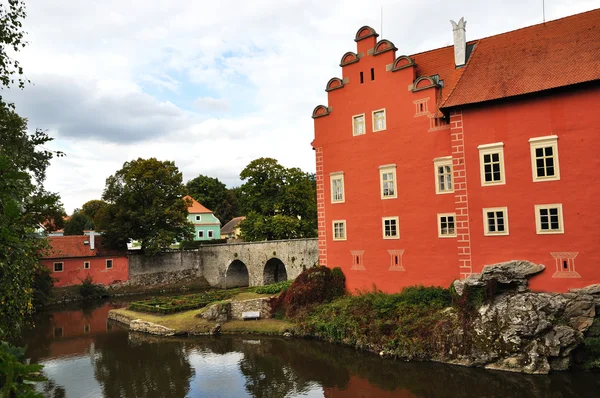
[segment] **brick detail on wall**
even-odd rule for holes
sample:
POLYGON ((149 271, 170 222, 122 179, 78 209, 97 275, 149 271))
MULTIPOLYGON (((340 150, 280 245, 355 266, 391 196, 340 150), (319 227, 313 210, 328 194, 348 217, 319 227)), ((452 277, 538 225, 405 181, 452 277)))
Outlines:
POLYGON ((325 184, 323 168, 323 152, 322 147, 315 148, 316 156, 316 181, 317 201, 318 223, 318 238, 319 260, 319 265, 323 266, 327 266, 326 236, 325 213, 325 184))
POLYGON ((472 273, 471 243, 468 205, 467 176, 464 148, 463 121, 462 112, 453 110, 450 114, 450 127, 452 154, 453 170, 453 178, 455 193, 455 203, 456 219, 459 277, 464 278, 468 276, 472 273))

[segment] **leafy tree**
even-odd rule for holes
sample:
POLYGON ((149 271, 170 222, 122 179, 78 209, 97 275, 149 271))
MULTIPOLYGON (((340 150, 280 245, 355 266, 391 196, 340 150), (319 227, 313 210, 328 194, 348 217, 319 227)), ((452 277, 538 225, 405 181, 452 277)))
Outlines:
POLYGON ((22 20, 26 17, 25 4, 23 0, 8 0, 8 7, 4 2, 0 3, 0 84, 4 87, 8 87, 13 84, 17 83, 19 88, 23 88, 27 80, 22 78, 23 70, 18 61, 11 58, 8 54, 9 48, 16 53, 27 44, 24 40, 25 33, 22 29, 22 20), (15 74, 18 75, 15 81, 15 74))
POLYGON ((273 158, 260 158, 253 161, 241 172, 240 176, 244 183, 239 189, 240 202, 246 213, 246 219, 241 223, 242 237, 248 241, 315 237, 317 233, 316 200, 316 185, 314 176, 297 168, 284 168, 273 158))
POLYGON ((109 205, 108 203, 102 200, 90 200, 82 205, 81 212, 92 220, 96 224, 96 217, 101 215, 103 210, 105 210, 109 205))
POLYGON ((172 161, 160 161, 154 158, 148 159, 139 159, 124 163, 123 168, 107 179, 105 189, 102 198, 110 204, 107 224, 104 233, 106 243, 113 246, 124 244, 131 239, 141 241, 141 250, 153 254, 177 241, 181 241, 193 233, 193 225, 187 221, 188 209, 188 204, 182 199, 185 193, 185 187, 182 182, 182 175, 172 161))
POLYGON ((83 231, 86 230, 93 229, 94 225, 93 220, 85 214, 79 209, 75 209, 69 220, 65 224, 64 231, 64 235, 83 235, 83 231))
POLYGON ((225 184, 221 182, 218 178, 214 178, 202 175, 200 175, 195 178, 187 182, 186 186, 188 194, 208 208, 212 210, 217 218, 224 224, 226 223, 237 215, 237 199, 234 192, 226 188, 225 184))

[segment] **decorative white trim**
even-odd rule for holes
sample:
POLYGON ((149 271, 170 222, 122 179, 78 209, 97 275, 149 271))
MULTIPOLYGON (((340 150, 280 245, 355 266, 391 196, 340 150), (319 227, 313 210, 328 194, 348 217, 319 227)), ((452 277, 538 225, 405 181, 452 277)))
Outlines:
POLYGON ((483 208, 482 210, 483 220, 483 224, 484 236, 505 236, 509 235, 509 230, 508 211, 507 207, 495 207, 493 208, 483 208), (488 212, 502 212, 504 221, 504 231, 500 232, 497 231, 493 232, 489 231, 489 227, 487 215, 488 212))
POLYGON ((64 270, 64 262, 53 262, 53 272, 63 272, 64 270), (61 264, 61 268, 60 270, 56 270, 56 266, 57 264, 61 264))
POLYGON ((438 213, 437 216, 437 224, 438 238, 456 238, 457 236, 456 213, 438 213), (442 234, 441 219, 443 217, 453 217, 454 231, 452 234, 442 234))
POLYGON ((397 199, 397 181, 396 164, 391 164, 389 165, 384 165, 379 167, 380 181, 380 195, 382 200, 391 199, 397 199), (393 195, 384 195, 384 186, 383 175, 388 173, 393 173, 393 195))
POLYGON ((478 150, 482 150, 496 148, 502 148, 504 147, 504 143, 502 142, 496 142, 498 143, 483 144, 478 146, 477 148, 478 150))
POLYGON ((480 173, 480 177, 481 185, 483 186, 506 185, 506 180, 504 162, 504 143, 499 142, 497 143, 487 144, 478 146, 479 154, 480 173), (484 155, 492 155, 494 154, 499 154, 500 177, 500 181, 489 181, 489 182, 485 180, 485 172, 484 155))
POLYGON ((530 138, 529 141, 530 143, 547 142, 557 141, 558 137, 557 135, 548 135, 550 136, 546 136, 530 138))
POLYGON ((347 233, 346 220, 333 220, 332 223, 332 237, 333 241, 346 241, 347 239, 347 233), (343 225, 343 237, 340 237, 336 238, 336 224, 340 224, 343 225))
POLYGON ((365 135, 366 133, 366 120, 365 113, 363 113, 361 114, 353 115, 352 118, 352 135, 355 136, 365 135), (362 116, 363 118, 363 132, 361 133, 356 133, 355 130, 355 119, 362 116))
POLYGON ((532 178, 533 182, 555 181, 560 179, 560 171, 558 149, 558 136, 554 135, 550 135, 552 136, 537 137, 529 139, 530 147, 532 178), (537 166, 536 149, 541 148, 546 148, 551 146, 553 154, 552 157, 554 165, 554 176, 537 177, 537 166))
POLYGON ((564 234, 565 227, 564 229, 563 213, 562 204, 543 204, 539 205, 535 205, 534 208, 535 212, 536 228, 536 234, 564 234), (558 210, 559 229, 555 230, 542 230, 541 226, 541 222, 540 209, 550 209, 552 208, 557 208, 558 210))
POLYGON ((85 269, 89 269, 91 268, 91 264, 90 261, 84 261, 84 263, 83 268, 85 269))
POLYGON ((434 178, 435 190, 436 194, 445 194, 454 193, 454 182, 453 175, 452 156, 448 156, 444 157, 441 157, 433 159, 434 167, 434 178), (439 179, 438 168, 444 166, 450 166, 450 184, 451 188, 442 190, 440 188, 439 179))
POLYGON ((343 203, 345 203, 345 189, 344 172, 332 172, 334 173, 330 173, 330 199, 332 204, 343 203), (334 199, 334 195, 333 184, 334 180, 340 180, 341 182, 341 193, 342 199, 340 200, 336 200, 334 199))
POLYGON ((386 108, 376 110, 372 111, 372 131, 374 132, 385 131, 387 128, 387 119, 386 108), (376 119, 375 114, 379 112, 383 112, 383 123, 384 125, 382 129, 377 129, 376 126, 376 119))
POLYGON ((389 240, 390 239, 398 239, 400 238, 399 217, 397 216, 394 216, 390 217, 382 217, 382 235, 383 239, 389 240), (396 233, 396 235, 386 236, 385 229, 385 222, 388 221, 395 221, 396 233))

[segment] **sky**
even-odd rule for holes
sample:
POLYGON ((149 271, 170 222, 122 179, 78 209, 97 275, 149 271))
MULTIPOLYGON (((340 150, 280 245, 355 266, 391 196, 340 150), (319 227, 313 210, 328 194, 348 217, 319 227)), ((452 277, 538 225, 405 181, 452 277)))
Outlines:
MULTIPOLYGON (((59 192, 66 211, 70 213, 88 200, 101 198, 106 179, 130 160, 153 157, 174 161, 183 175, 184 182, 201 174, 218 178, 229 187, 240 186, 239 173, 251 161, 260 157, 273 157, 286 167, 298 167, 308 172, 315 172, 315 157, 310 144, 314 137, 312 111, 317 104, 327 104, 325 85, 330 78, 341 75, 340 58, 346 51, 356 51, 355 34, 362 25, 370 25, 398 48, 397 55, 412 54, 453 44, 450 20, 466 19, 467 40, 481 38, 542 22, 542 0, 381 0, 377 2, 348 0, 195 0, 26 0, 28 15, 24 24, 29 45, 17 56, 31 82, 24 90, 12 89, 2 95, 15 103, 19 114, 28 118, 28 129, 45 129, 55 139, 46 147, 65 152, 66 156, 52 160, 45 186, 50 191, 59 192)), ((600 8, 600 0, 545 0, 546 21, 600 8)))

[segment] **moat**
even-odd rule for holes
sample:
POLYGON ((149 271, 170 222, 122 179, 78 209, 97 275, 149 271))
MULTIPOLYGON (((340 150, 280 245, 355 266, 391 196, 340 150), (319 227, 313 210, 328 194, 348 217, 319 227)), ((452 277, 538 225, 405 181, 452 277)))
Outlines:
POLYGON ((570 397, 595 397, 600 389, 600 374, 568 372, 537 376, 492 371, 433 363, 396 361, 322 342, 274 337, 236 336, 185 338, 160 338, 130 333, 119 324, 107 320, 108 311, 124 304, 106 303, 42 312, 35 319, 36 327, 24 333, 24 343, 28 345, 28 358, 42 364, 48 381, 38 386, 48 397, 279 397, 570 397))

